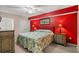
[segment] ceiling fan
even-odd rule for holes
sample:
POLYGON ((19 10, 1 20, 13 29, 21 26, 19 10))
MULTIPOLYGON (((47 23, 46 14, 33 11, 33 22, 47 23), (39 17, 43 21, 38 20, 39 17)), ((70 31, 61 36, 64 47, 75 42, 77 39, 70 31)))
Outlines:
POLYGON ((11 6, 7 6, 13 8, 18 8, 22 9, 30 14, 42 11, 42 9, 37 7, 34 5, 9 5, 11 6))
POLYGON ((31 13, 29 14, 39 12, 43 10, 39 8, 31 5, 27 5, 27 6, 23 8, 27 11, 29 12, 27 13, 31 13))

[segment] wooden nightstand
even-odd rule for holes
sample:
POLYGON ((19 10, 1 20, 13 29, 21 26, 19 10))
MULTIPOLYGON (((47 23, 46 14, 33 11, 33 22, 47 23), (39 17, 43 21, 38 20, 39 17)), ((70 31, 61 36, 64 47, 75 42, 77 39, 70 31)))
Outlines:
POLYGON ((59 34, 55 33, 54 36, 54 43, 55 43, 66 46, 66 34, 64 33, 59 34))

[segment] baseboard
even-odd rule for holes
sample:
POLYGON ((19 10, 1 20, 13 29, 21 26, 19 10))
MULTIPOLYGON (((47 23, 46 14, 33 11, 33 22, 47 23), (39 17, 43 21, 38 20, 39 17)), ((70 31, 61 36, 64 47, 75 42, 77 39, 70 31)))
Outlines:
POLYGON ((67 43, 68 47, 69 46, 77 47, 77 45, 71 43, 67 43))

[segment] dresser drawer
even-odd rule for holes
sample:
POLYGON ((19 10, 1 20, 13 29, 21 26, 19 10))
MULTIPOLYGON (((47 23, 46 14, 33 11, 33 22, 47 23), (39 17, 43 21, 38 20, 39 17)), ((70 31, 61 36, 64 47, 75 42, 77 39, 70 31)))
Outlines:
POLYGON ((0 32, 0 38, 13 38, 14 33, 12 32, 0 32))
POLYGON ((12 35, 14 33, 12 32, 0 32, 0 36, 3 35, 12 35))

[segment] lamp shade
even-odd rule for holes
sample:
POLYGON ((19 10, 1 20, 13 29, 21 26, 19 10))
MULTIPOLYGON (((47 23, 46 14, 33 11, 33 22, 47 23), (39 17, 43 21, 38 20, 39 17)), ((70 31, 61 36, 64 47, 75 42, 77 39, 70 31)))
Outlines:
POLYGON ((62 24, 57 25, 60 27, 62 27, 62 24))
POLYGON ((34 31, 35 30, 38 28, 34 27, 34 31))

